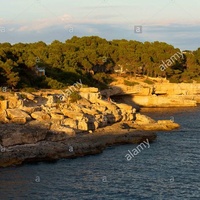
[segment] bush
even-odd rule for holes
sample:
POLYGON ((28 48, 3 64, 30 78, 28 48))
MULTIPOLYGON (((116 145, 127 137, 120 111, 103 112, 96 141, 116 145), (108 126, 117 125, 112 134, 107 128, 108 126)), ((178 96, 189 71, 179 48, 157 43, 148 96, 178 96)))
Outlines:
POLYGON ((6 100, 5 99, 5 97, 1 95, 0 96, 0 101, 6 100))
POLYGON ((28 87, 29 88, 25 88, 21 91, 25 92, 30 93, 38 91, 34 88, 28 87))
POLYGON ((62 83, 58 81, 51 78, 46 77, 46 81, 49 88, 50 87, 52 89, 61 89, 65 87, 66 86, 62 83))
POLYGON ((76 102, 81 99, 81 96, 76 92, 72 92, 70 96, 70 102, 72 103, 76 102))
POLYGON ((147 79, 143 82, 149 84, 150 85, 154 84, 154 82, 148 79, 147 79))
POLYGON ((140 84, 138 82, 128 81, 129 80, 124 80, 124 85, 130 86, 134 86, 140 84))

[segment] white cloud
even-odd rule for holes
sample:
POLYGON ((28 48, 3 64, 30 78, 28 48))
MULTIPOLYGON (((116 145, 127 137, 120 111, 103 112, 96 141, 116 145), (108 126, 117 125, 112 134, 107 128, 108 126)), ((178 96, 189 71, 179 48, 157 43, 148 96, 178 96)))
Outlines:
POLYGON ((9 30, 12 31, 17 30, 15 31, 22 32, 37 31, 39 32, 53 26, 66 26, 66 24, 70 24, 71 20, 72 22, 72 18, 70 15, 66 14, 63 15, 56 18, 45 18, 33 21, 32 22, 28 21, 22 21, 13 23, 11 22, 7 22, 1 23, 1 18, 0 20, 0 24, 5 24, 3 25, 9 27, 8 31, 9 30))

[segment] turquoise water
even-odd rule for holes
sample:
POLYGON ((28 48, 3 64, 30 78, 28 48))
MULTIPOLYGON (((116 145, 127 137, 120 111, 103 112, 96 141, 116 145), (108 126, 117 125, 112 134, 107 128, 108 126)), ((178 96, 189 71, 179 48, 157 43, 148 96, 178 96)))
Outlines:
MULTIPOLYGON (((172 116, 175 121, 181 124, 181 129, 170 132, 160 132, 156 141, 150 144, 150 148, 145 148, 136 156, 131 161, 127 161, 125 157, 129 150, 137 147, 137 145, 127 145, 111 147, 104 151, 102 154, 73 159, 63 160, 53 163, 26 164, 22 166, 0 169, 0 200, 41 200, 63 200, 67 199, 72 200, 80 199, 86 200, 90 199, 121 200, 135 200, 158 199, 175 200, 200 199, 200 111, 200 107, 195 108, 175 109, 158 109, 148 112, 148 115, 156 119, 171 119, 172 116)), ((144 110, 143 113, 147 114, 144 110)))

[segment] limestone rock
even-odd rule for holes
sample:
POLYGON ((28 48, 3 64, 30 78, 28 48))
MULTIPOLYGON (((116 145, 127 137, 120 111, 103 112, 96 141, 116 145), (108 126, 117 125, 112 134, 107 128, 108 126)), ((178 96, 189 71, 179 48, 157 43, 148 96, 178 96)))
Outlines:
POLYGON ((140 124, 151 124, 156 123, 156 121, 147 116, 143 115, 139 113, 136 114, 136 119, 135 123, 140 124))
POLYGON ((9 118, 13 121, 11 122, 14 122, 22 124, 26 123, 26 121, 31 120, 30 114, 29 116, 26 112, 25 112, 19 109, 8 109, 6 110, 8 118, 9 118))
POLYGON ((35 97, 36 96, 30 93, 24 92, 21 94, 25 95, 28 100, 34 101, 35 97))
POLYGON ((119 121, 123 120, 123 114, 121 110, 120 109, 116 109, 116 110, 112 112, 113 117, 114 115, 115 121, 115 122, 119 122, 119 121))
POLYGON ((33 127, 29 127, 28 129, 24 126, 16 127, 11 124, 12 125, 7 125, 10 127, 4 132, 6 133, 1 135, 2 145, 5 146, 10 146, 22 144, 32 144, 37 143, 37 142, 45 139, 47 134, 46 131, 47 130, 41 130, 37 128, 33 127))
POLYGON ((51 119, 56 120, 63 120, 64 119, 64 115, 51 113, 51 119))
POLYGON ((0 101, 0 111, 6 110, 8 107, 8 101, 6 100, 2 100, 4 101, 0 101))
POLYGON ((105 100, 98 99, 97 102, 98 103, 102 106, 106 107, 108 110, 113 111, 117 110, 119 108, 114 104, 105 100))
POLYGON ((133 107, 132 109, 132 106, 122 103, 118 104, 116 104, 118 108, 119 107, 121 110, 124 110, 128 112, 128 111, 132 111, 133 107))
POLYGON ((81 130, 85 131, 89 130, 88 123, 88 118, 84 117, 82 119, 78 121, 78 129, 81 130))
POLYGON ((90 88, 80 88, 80 92, 87 93, 95 93, 99 92, 98 88, 92 87, 88 87, 90 88))
POLYGON ((135 124, 132 126, 138 130, 145 130, 160 131, 166 130, 167 131, 179 128, 180 127, 179 124, 175 123, 174 123, 171 121, 167 123, 165 122, 168 120, 164 120, 163 124, 161 121, 162 121, 161 119, 159 123, 145 124, 135 124))
POLYGON ((34 127, 42 130, 49 130, 51 125, 50 121, 41 121, 33 120, 29 122, 24 126, 30 127, 34 127))
POLYGON ((24 104, 23 101, 16 96, 10 96, 8 99, 8 108, 11 109, 22 107, 23 107, 24 104))
POLYGON ((58 125, 53 124, 50 129, 51 131, 60 132, 64 132, 66 135, 71 136, 75 136, 75 132, 72 128, 68 128, 64 126, 58 125))
POLYGON ((38 106, 34 107, 27 107, 25 106, 21 108, 21 110, 27 112, 25 113, 32 114, 33 112, 40 111, 41 111, 41 107, 38 106))
POLYGON ((79 92, 79 94, 81 97, 86 99, 93 103, 96 103, 98 99, 101 99, 101 94, 99 92, 95 93, 91 93, 79 92))
POLYGON ((107 122, 108 124, 112 124, 116 122, 115 116, 112 114, 106 114, 105 117, 106 115, 107 122))
POLYGON ((104 115, 100 114, 102 115, 98 114, 100 115, 95 115, 95 119, 94 124, 96 128, 99 128, 107 126, 108 122, 108 120, 106 116, 107 115, 104 115))
POLYGON ((62 122, 62 125, 72 127, 70 128, 78 129, 78 121, 70 118, 64 118, 66 119, 62 120, 61 124, 62 122))
POLYGON ((83 98, 82 98, 76 102, 79 103, 77 104, 87 107, 91 105, 91 104, 87 99, 83 98))
POLYGON ((96 104, 94 105, 96 110, 102 113, 104 113, 105 112, 107 108, 106 107, 99 104, 96 104))
POLYGON ((70 118, 75 119, 83 118, 84 116, 84 114, 79 112, 72 111, 68 109, 64 108, 62 111, 64 115, 65 116, 70 118))
POLYGON ((95 109, 91 108, 90 109, 88 108, 83 108, 81 109, 83 113, 91 115, 95 116, 94 115, 98 114, 98 113, 95 109))
POLYGON ((73 111, 77 112, 81 112, 82 108, 82 105, 79 105, 75 103, 72 103, 70 106, 73 111))
POLYGON ((40 121, 46 121, 51 119, 50 115, 46 113, 41 111, 39 111, 32 113, 31 116, 33 119, 40 121))
POLYGON ((6 111, 4 110, 5 111, 0 111, 0 122, 7 123, 10 121, 8 120, 6 111))

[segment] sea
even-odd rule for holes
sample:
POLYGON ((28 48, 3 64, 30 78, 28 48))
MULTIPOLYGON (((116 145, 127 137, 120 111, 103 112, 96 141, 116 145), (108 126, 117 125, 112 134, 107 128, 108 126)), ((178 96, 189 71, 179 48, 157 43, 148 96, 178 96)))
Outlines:
POLYGON ((137 144, 132 144, 109 147, 101 154, 71 159, 63 159, 56 162, 42 162, 35 164, 26 164, 16 167, 0 168, 0 200, 97 200, 179 200, 200 200, 200 106, 196 107, 182 108, 164 108, 142 109, 141 113, 149 116, 156 120, 161 119, 173 120, 181 125, 181 128, 173 131, 167 131, 157 132, 157 139, 147 148, 142 149, 138 154, 128 161, 125 156, 128 152, 137 147, 137 144))

